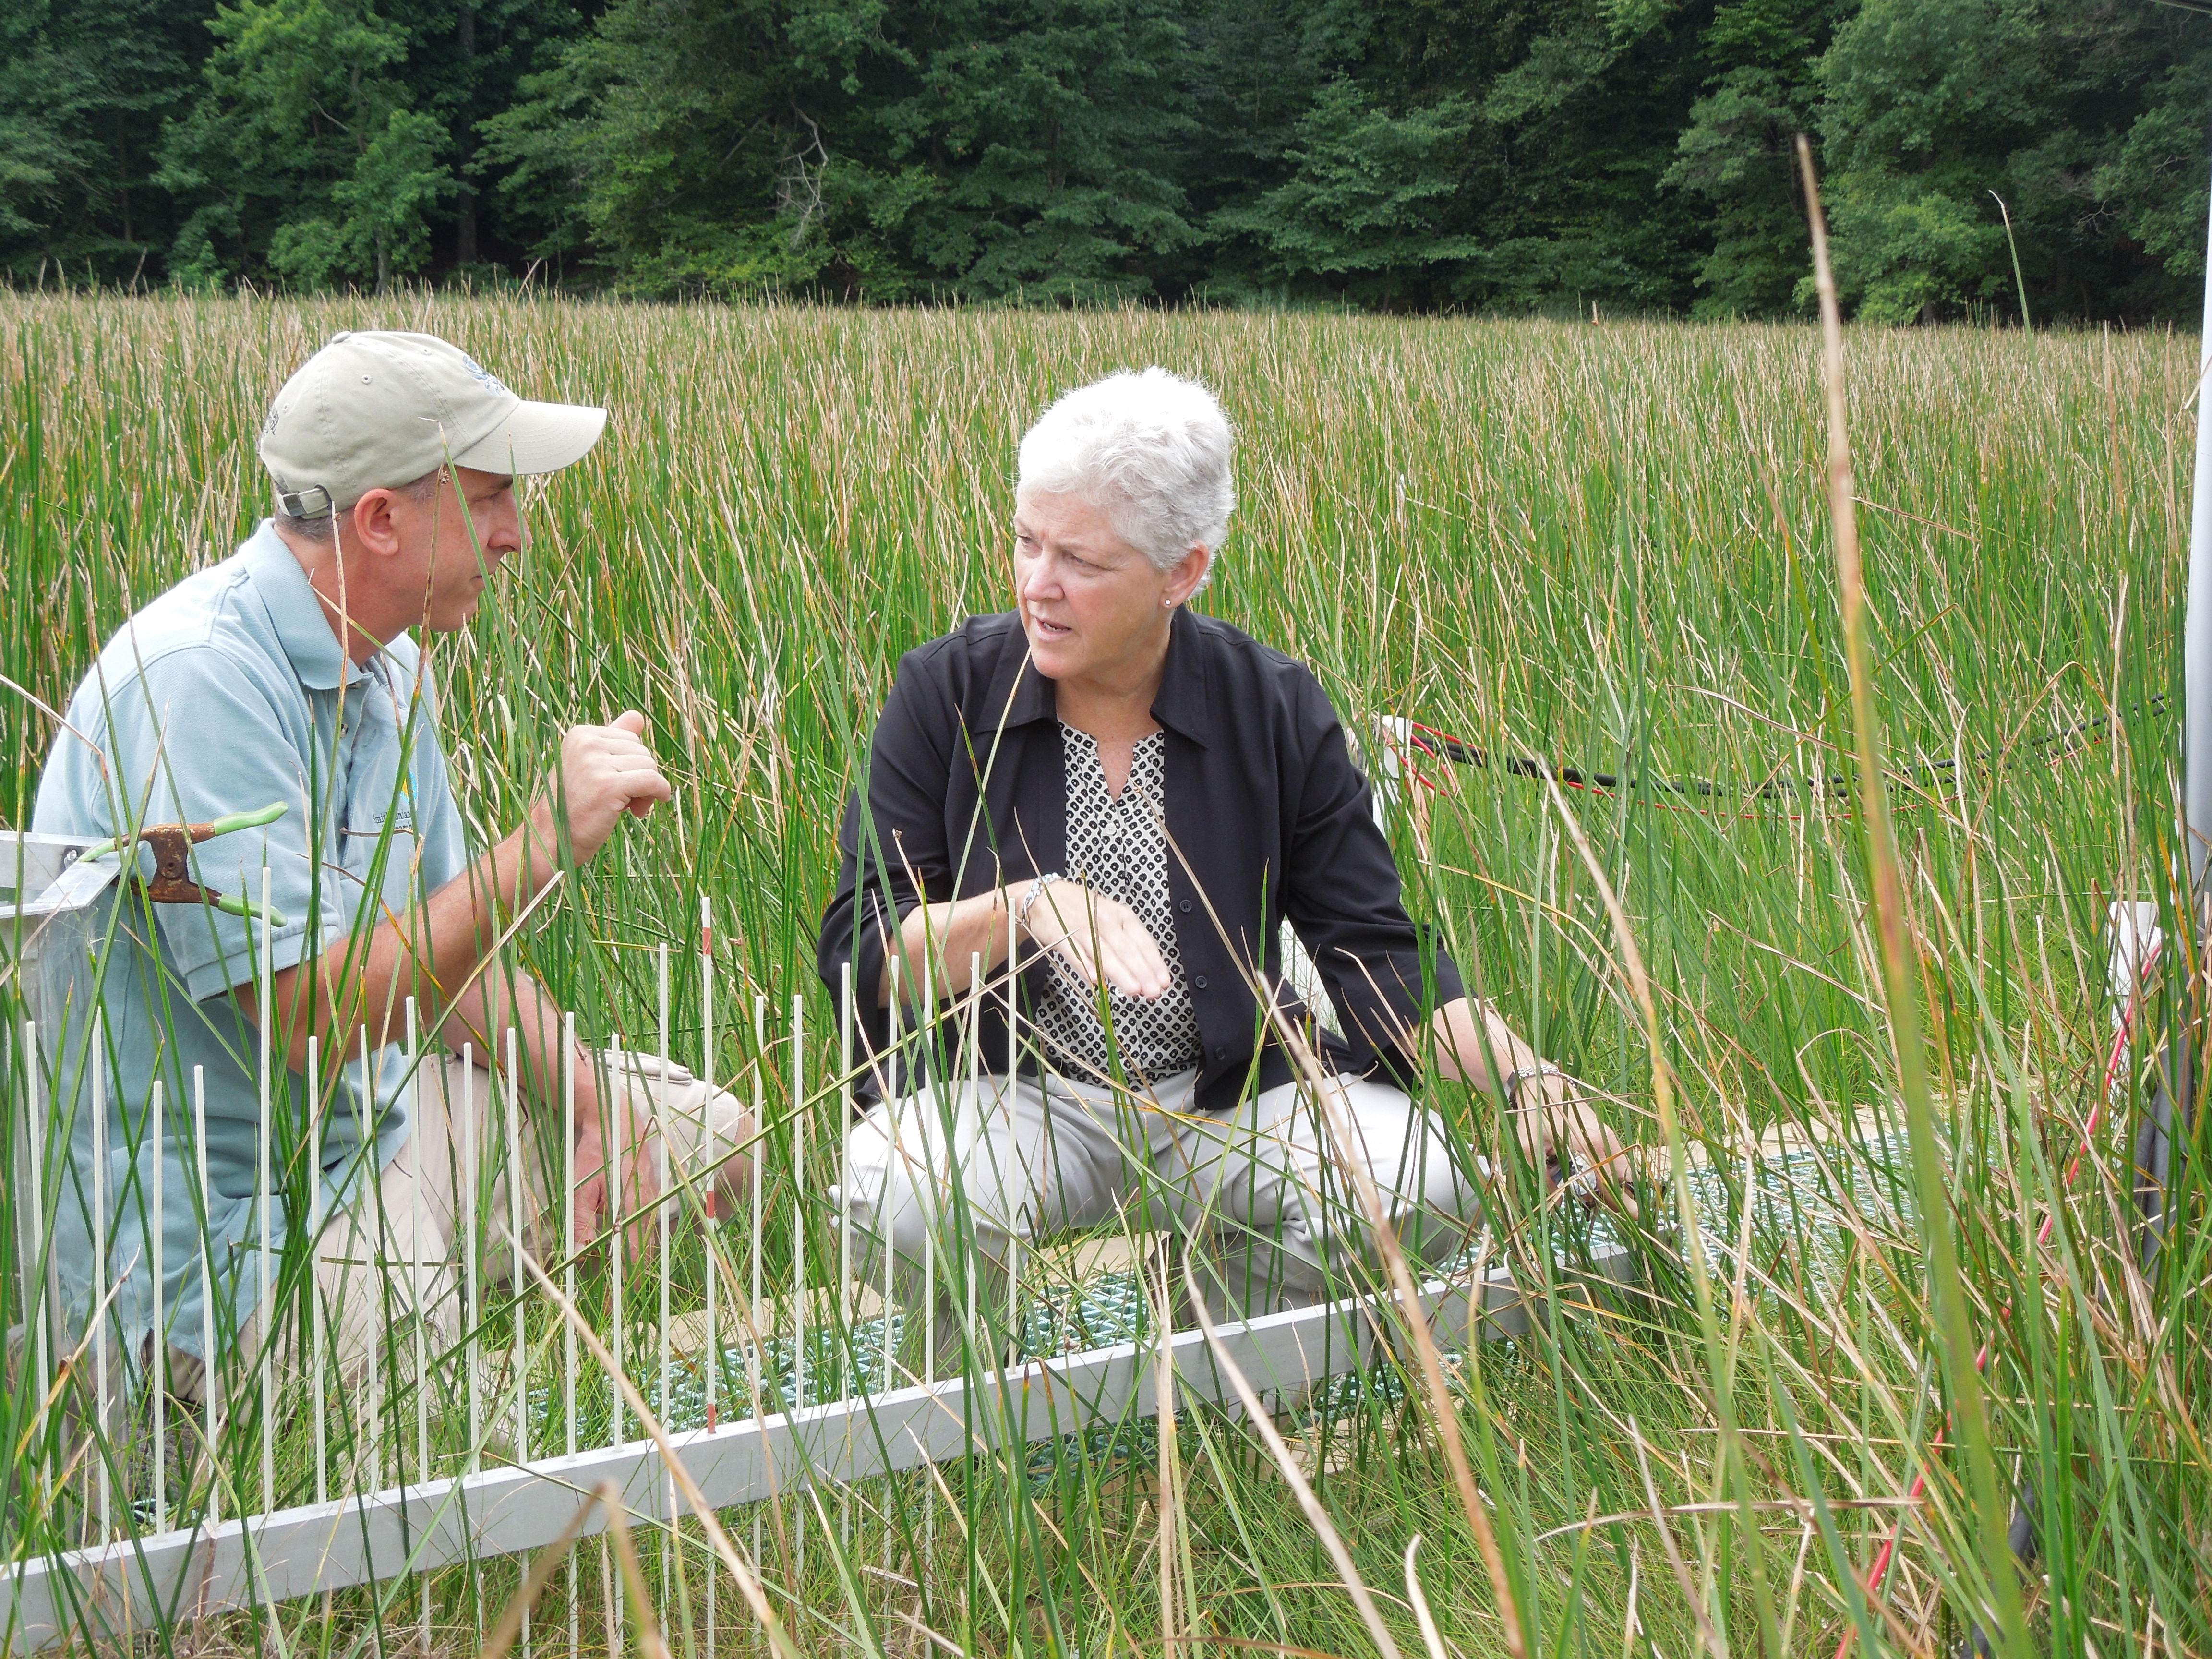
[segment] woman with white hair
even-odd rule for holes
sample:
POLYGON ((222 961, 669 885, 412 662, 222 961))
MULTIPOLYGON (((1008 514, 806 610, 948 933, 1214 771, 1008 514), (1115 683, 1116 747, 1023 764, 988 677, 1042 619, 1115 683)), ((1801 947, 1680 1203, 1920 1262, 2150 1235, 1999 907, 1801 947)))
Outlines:
POLYGON ((910 1297, 932 1246, 941 1295, 975 1273, 939 1327, 966 1304, 997 1325, 1012 1253, 1048 1232, 1114 1222, 1202 1236, 1209 1303, 1251 1314, 1351 1294, 1370 1245, 1340 1160, 1364 1163, 1409 1255, 1433 1261, 1461 1246, 1476 1206, 1473 1178, 1441 1121, 1406 1093, 1429 1032, 1440 1073, 1494 1091, 1541 1161, 1549 1120, 1571 1121, 1580 1151, 1609 1159, 1618 1145, 1494 1012, 1467 997, 1455 967, 1407 918, 1395 863, 1334 709, 1308 668, 1186 604, 1206 583, 1234 507, 1230 423, 1206 388, 1156 368, 1111 375, 1056 401, 1021 441, 1013 530, 1013 611, 978 617, 903 657, 842 831, 842 873, 820 935, 819 968, 835 994, 850 969, 854 1027, 880 1063, 895 1041, 957 1002, 919 1063, 878 1065, 869 1110, 850 1132, 844 1209, 865 1255, 889 1240, 910 1297), (1344 1028, 1319 1031, 1279 975, 1284 920, 1310 951, 1344 1028), (1314 1054, 1334 1104, 1315 1102, 1297 1048, 1314 1054), (1352 1144, 1332 1145, 1332 1115, 1352 1144))

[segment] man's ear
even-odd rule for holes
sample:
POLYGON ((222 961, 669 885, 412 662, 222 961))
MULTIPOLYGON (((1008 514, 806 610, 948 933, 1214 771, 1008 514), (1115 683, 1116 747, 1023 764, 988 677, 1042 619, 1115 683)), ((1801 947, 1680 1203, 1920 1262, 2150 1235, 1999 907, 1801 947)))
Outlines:
POLYGON ((390 556, 400 551, 401 534, 393 515, 398 492, 381 488, 368 491, 356 501, 349 514, 356 541, 363 550, 377 556, 390 556))

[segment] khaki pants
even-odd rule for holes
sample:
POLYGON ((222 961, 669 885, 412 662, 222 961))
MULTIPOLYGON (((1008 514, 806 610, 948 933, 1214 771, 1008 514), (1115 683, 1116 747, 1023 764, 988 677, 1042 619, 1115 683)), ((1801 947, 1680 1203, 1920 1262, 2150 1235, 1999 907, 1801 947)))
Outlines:
MULTIPOLYGON (((465 1316, 459 1200, 469 1194, 473 1151, 481 1276, 486 1286, 511 1284, 515 1265, 505 1240, 510 1216, 505 1083, 485 1068, 448 1055, 441 1065, 426 1061, 415 1094, 411 1133, 392 1162, 349 1206, 330 1218, 317 1239, 315 1274, 334 1373, 351 1377, 362 1374, 383 1338, 422 1317, 433 1354, 458 1341, 465 1316), (477 1125, 472 1148, 465 1130, 465 1105, 477 1125)), ((629 1099, 667 1140, 667 1207, 684 1206, 687 1182, 702 1202, 719 1188, 726 1202, 750 1156, 750 1119, 732 1094, 708 1087, 685 1067, 626 1050, 594 1055, 605 1099, 618 1065, 629 1099)), ((541 1263, 559 1260, 566 1235, 556 1194, 563 1175, 558 1120, 548 1125, 523 1102, 517 1104, 525 1181, 521 1208, 524 1244, 541 1263)), ((188 1401, 199 1397, 200 1360, 172 1346, 172 1393, 188 1401)), ((241 1328, 240 1348, 252 1354, 258 1344, 258 1312, 241 1328)))
POLYGON ((1218 1315, 1245 1316, 1305 1306, 1352 1294, 1372 1282, 1372 1241, 1342 1164, 1364 1165, 1410 1259, 1432 1264, 1463 1247, 1480 1212, 1476 1192, 1438 1121, 1395 1086, 1343 1075, 1326 1081, 1352 1142, 1335 1148, 1312 1098, 1296 1083, 1267 1091, 1229 1111, 1194 1110, 1195 1072, 1182 1072, 1142 1096, 1055 1075, 1041 1079, 987 1075, 878 1106, 848 1133, 848 1183, 841 1196, 861 1273, 879 1282, 885 1243, 893 1253, 893 1298, 919 1313, 934 1279, 940 1343, 965 1316, 955 1289, 972 1273, 978 1311, 988 1327, 1004 1327, 1007 1270, 1017 1251, 1055 1232, 1110 1224, 1191 1239, 1204 1297, 1218 1315))

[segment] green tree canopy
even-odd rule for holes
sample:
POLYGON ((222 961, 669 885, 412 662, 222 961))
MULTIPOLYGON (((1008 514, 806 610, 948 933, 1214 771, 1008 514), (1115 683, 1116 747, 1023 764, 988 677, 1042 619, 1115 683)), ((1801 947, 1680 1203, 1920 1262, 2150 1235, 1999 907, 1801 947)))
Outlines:
POLYGON ((2212 15, 2148 0, 0 0, 0 264, 16 279, 272 283, 303 288, 526 272, 643 295, 789 294, 877 302, 936 297, 1060 303, 1126 299, 1759 316, 1802 313, 1809 299, 1795 138, 1814 138, 1846 301, 1865 319, 2017 319, 2022 287, 2035 319, 2195 317, 2212 144, 2212 15))

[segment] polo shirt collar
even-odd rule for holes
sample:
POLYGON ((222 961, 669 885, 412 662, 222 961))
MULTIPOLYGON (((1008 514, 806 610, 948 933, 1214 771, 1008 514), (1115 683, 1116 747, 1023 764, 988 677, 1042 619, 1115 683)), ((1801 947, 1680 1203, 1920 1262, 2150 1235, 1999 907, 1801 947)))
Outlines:
POLYGON ((242 550, 242 561, 265 608, 287 659, 302 686, 312 690, 333 690, 364 678, 366 667, 352 663, 341 651, 319 599, 295 556, 275 530, 271 520, 264 520, 242 550))

